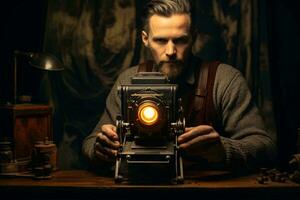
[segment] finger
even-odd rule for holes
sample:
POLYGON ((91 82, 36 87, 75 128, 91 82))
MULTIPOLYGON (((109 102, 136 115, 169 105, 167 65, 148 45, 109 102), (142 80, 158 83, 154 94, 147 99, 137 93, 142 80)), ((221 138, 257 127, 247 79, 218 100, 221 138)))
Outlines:
POLYGON ((101 147, 101 145, 97 142, 96 141, 94 148, 95 156, 99 159, 104 160, 108 160, 109 158, 109 157, 106 153, 101 147))
POLYGON ((104 134, 109 138, 112 140, 116 141, 119 140, 118 134, 116 132, 116 127, 114 125, 108 124, 106 124, 102 126, 101 129, 104 134))
POLYGON ((102 133, 98 133, 97 136, 97 140, 100 144, 101 142, 101 145, 109 147, 114 149, 118 149, 120 145, 119 141, 114 141, 110 140, 107 136, 102 133))
POLYGON ((100 160, 113 162, 114 160, 114 158, 110 157, 109 157, 106 155, 98 151, 95 151, 95 157, 99 159, 100 160))
POLYGON ((116 156, 117 154, 117 150, 111 149, 107 147, 100 145, 102 144, 96 143, 95 148, 96 152, 100 152, 101 154, 105 155, 106 158, 111 158, 116 156))
POLYGON ((197 148, 197 152, 202 151, 208 147, 209 146, 210 146, 217 141, 221 140, 220 139, 219 135, 215 132, 212 132, 214 133, 204 135, 200 135, 190 140, 180 144, 179 147, 180 148, 186 150, 192 150, 197 148))
POLYGON ((120 144, 119 141, 114 141, 110 140, 107 136, 102 133, 98 133, 97 136, 97 141, 103 145, 104 146, 105 146, 115 149, 119 148, 120 144))
POLYGON ((215 131, 214 130, 213 127, 205 125, 200 125, 200 126, 188 128, 188 130, 184 133, 178 137, 178 142, 180 143, 184 143, 184 142, 192 140, 192 139, 201 135, 205 135, 215 131))
POLYGON ((193 129, 194 128, 196 127, 185 127, 185 132, 187 132, 193 129))

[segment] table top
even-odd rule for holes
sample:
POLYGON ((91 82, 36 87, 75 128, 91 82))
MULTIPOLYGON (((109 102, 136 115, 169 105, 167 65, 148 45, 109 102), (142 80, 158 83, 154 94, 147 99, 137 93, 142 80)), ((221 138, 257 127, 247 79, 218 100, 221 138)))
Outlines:
POLYGON ((109 176, 101 176, 91 172, 82 170, 76 170, 60 171, 52 173, 52 178, 48 180, 36 180, 28 177, 0 178, 0 188, 1 194, 4 190, 8 194, 15 193, 17 191, 26 195, 34 193, 42 193, 49 197, 49 195, 54 191, 64 192, 68 194, 71 193, 77 197, 81 194, 99 194, 107 196, 114 194, 116 198, 124 199, 124 195, 132 200, 132 194, 137 194, 140 192, 149 197, 158 192, 163 196, 169 194, 177 197, 193 193, 200 193, 204 194, 211 193, 216 196, 226 197, 222 195, 228 195, 234 192, 244 196, 250 195, 255 196, 259 195, 260 197, 266 195, 269 197, 275 195, 278 199, 278 194, 285 197, 291 195, 300 195, 300 184, 288 180, 284 183, 280 182, 268 181, 263 184, 257 182, 257 175, 251 175, 235 177, 227 173, 219 171, 207 171, 199 172, 196 174, 185 174, 185 180, 183 184, 134 184, 125 182, 119 183, 115 183, 114 178, 109 176))
POLYGON ((152 185, 146 184, 133 184, 125 182, 119 183, 115 183, 113 177, 108 176, 104 176, 98 175, 92 172, 83 170, 59 170, 56 172, 52 173, 52 177, 49 179, 37 180, 28 176, 24 175, 24 177, 0 177, 0 187, 9 187, 7 186, 16 187, 20 186, 51 187, 81 187, 114 188, 134 187, 143 188, 154 187, 163 188, 167 187, 186 188, 197 188, 201 187, 208 188, 243 188, 280 187, 291 187, 300 188, 300 184, 291 181, 287 181, 283 183, 271 181, 267 181, 263 184, 258 183, 256 179, 258 177, 256 174, 244 176, 233 176, 225 172, 221 171, 204 171, 197 174, 185 174, 185 180, 183 184, 164 184, 166 183, 152 185))

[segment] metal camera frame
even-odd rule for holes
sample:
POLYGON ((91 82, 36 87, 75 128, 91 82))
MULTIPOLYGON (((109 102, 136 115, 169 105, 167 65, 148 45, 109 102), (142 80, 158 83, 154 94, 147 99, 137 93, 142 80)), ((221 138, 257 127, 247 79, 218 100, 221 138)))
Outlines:
MULTIPOLYGON (((145 181, 146 172, 144 169, 148 168, 151 172, 159 174, 158 179, 170 181, 173 183, 183 183, 184 179, 183 172, 183 165, 177 141, 180 134, 182 134, 185 128, 185 120, 183 116, 183 109, 181 105, 181 99, 177 98, 177 84, 169 84, 167 78, 160 73, 154 72, 142 72, 133 77, 130 84, 119 86, 118 91, 121 101, 121 114, 117 116, 116 122, 117 132, 120 138, 121 147, 118 150, 115 169, 115 182, 121 182, 125 180, 138 182, 145 181), (143 126, 139 121, 137 117, 137 111, 139 106, 146 102, 150 102, 156 105, 161 116, 158 120, 157 124, 150 126, 143 126)), ((154 182, 157 177, 150 177, 154 182)))

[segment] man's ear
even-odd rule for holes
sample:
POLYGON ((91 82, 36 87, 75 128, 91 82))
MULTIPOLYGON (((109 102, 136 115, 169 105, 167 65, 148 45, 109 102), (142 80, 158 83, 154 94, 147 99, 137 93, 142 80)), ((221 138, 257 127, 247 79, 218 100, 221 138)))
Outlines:
POLYGON ((147 35, 146 31, 142 31, 141 35, 142 39, 143 42, 146 47, 148 47, 149 42, 148 33, 147 35))

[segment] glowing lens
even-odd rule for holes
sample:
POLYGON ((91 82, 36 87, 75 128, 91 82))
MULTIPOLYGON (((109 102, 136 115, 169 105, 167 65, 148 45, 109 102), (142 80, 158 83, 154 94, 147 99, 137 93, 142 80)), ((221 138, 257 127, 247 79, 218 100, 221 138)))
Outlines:
POLYGON ((152 105, 151 104, 149 105, 144 105, 140 106, 139 112, 138 113, 138 117, 141 122, 146 125, 152 125, 157 122, 158 118, 158 112, 156 108, 152 105))

